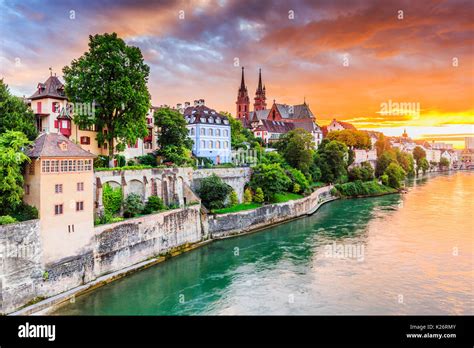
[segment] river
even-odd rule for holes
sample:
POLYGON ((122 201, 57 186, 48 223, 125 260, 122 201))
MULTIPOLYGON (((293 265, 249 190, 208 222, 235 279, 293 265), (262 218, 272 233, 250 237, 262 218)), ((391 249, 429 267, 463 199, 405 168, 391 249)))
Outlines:
POLYGON ((451 175, 443 174, 411 181, 408 194, 359 199, 334 201, 323 206, 314 215, 276 226, 260 232, 215 242, 99 288, 58 309, 54 314, 69 315, 247 315, 278 314, 290 315, 351 314, 357 315, 388 314, 474 314, 473 266, 474 254, 473 248, 474 172, 459 172, 451 175))

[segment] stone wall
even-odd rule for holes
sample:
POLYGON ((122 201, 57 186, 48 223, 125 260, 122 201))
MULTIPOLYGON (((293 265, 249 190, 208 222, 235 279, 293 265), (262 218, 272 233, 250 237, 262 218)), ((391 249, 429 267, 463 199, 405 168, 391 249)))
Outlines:
POLYGON ((41 280, 43 275, 41 264, 42 251, 41 246, 39 220, 32 220, 19 223, 0 226, 0 313, 10 312, 37 297, 35 286, 38 280, 41 280))
POLYGON ((329 194, 332 187, 324 187, 317 190, 310 195, 302 199, 275 204, 266 205, 258 209, 239 212, 235 213, 212 215, 208 217, 208 227, 211 238, 220 238, 236 234, 244 233, 253 230, 265 227, 269 225, 299 217, 303 215, 310 214, 317 210, 319 206, 329 201, 336 199, 329 194))
POLYGON ((213 174, 215 174, 221 178, 224 182, 232 187, 236 192, 240 202, 244 201, 243 200, 244 188, 246 183, 250 180, 251 174, 251 169, 247 167, 245 168, 224 168, 202 169, 197 170, 193 172, 192 176, 192 180, 191 187, 196 191, 199 187, 201 180, 213 174))

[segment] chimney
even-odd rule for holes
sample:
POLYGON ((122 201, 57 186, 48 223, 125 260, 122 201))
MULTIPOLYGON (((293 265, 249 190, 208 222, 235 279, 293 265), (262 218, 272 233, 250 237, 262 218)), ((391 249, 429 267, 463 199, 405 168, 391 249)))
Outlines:
POLYGON ((185 104, 185 108, 189 107, 190 106, 190 102, 185 102, 184 106, 185 104))

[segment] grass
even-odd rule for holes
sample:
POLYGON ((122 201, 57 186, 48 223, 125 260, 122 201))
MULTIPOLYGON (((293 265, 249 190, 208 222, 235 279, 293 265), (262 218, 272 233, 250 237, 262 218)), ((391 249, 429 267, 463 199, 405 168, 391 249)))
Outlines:
POLYGON ((212 210, 212 212, 217 214, 232 213, 241 211, 250 210, 258 208, 262 206, 262 204, 258 203, 250 203, 248 204, 243 203, 232 206, 220 209, 212 210))
POLYGON ((395 189, 378 183, 376 180, 364 182, 360 181, 350 182, 342 184, 337 184, 334 189, 340 196, 345 197, 354 197, 375 196, 390 193, 394 193, 399 191, 395 189))
POLYGON ((274 199, 274 203, 283 203, 291 200, 295 200, 303 198, 303 196, 299 194, 286 192, 288 193, 279 193, 275 194, 274 199))
POLYGON ((327 184, 323 182, 313 182, 312 184, 311 182, 310 188, 318 188, 326 186, 327 184))

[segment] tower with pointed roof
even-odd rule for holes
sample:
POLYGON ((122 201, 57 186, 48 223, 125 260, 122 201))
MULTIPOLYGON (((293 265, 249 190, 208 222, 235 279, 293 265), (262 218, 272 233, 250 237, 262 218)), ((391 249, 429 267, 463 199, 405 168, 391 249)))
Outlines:
POLYGON ((246 85, 245 86, 244 73, 244 67, 242 67, 241 85, 238 91, 237 101, 236 102, 237 107, 236 111, 236 115, 238 119, 247 119, 248 121, 250 109, 249 111, 250 106, 250 102, 246 85))
POLYGON ((262 86, 261 68, 260 70, 259 68, 259 80, 257 90, 256 89, 256 94, 254 100, 254 111, 265 110, 266 108, 266 89, 264 85, 262 86))

